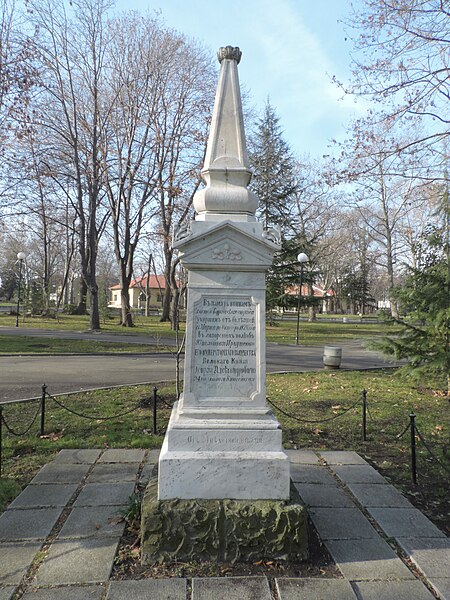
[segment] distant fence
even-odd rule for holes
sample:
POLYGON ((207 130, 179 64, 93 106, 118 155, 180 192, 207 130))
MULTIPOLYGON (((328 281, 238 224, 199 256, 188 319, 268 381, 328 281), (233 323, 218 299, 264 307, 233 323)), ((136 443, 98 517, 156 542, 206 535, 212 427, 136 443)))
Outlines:
MULTIPOLYGON (((151 398, 145 398, 138 401, 131 408, 116 414, 103 417, 96 415, 89 415, 68 407, 60 398, 82 393, 81 391, 52 395, 48 392, 47 386, 43 384, 41 388, 41 395, 37 397, 0 403, 0 477, 2 465, 3 428, 11 435, 15 437, 23 437, 29 433, 39 418, 39 427, 37 435, 41 437, 45 435, 45 425, 48 399, 59 407, 81 418, 99 421, 107 421, 121 418, 136 411, 140 408, 151 408, 151 432, 157 435, 157 417, 158 405, 164 404, 171 409, 171 404, 158 395, 158 388, 153 386, 151 398), (13 428, 4 415, 4 409, 7 405, 36 402, 36 410, 27 424, 19 431, 13 428)), ((417 444, 420 443, 434 462, 439 465, 441 469, 450 475, 450 466, 444 463, 431 448, 432 444, 426 440, 416 422, 416 415, 411 412, 408 416, 408 421, 405 427, 398 435, 394 436, 392 441, 398 441, 409 432, 410 436, 410 470, 412 483, 417 484, 418 467, 417 462, 417 444)), ((336 414, 319 419, 304 419, 286 411, 268 398, 267 402, 281 414, 300 423, 316 425, 333 421, 340 418, 357 409, 361 410, 362 441, 367 442, 368 418, 374 422, 370 409, 367 390, 363 389, 359 398, 347 408, 336 414)), ((109 389, 129 387, 129 385, 108 387, 103 389, 109 389)))
MULTIPOLYGON (((37 434, 39 438, 45 435, 45 428, 46 414, 49 400, 62 409, 81 418, 99 421, 107 421, 121 418, 134 412, 139 409, 147 407, 151 409, 151 432, 157 435, 157 418, 158 404, 163 403, 171 409, 172 405, 158 395, 158 389, 155 385, 152 390, 152 394, 150 398, 144 398, 135 403, 131 408, 113 415, 103 416, 86 414, 71 408, 65 405, 61 398, 83 393, 83 391, 70 392, 56 395, 51 395, 48 391, 47 387, 44 383, 41 388, 41 395, 36 397, 18 400, 8 401, 0 403, 0 478, 2 470, 3 429, 13 437, 22 437, 29 434, 39 417, 39 426, 37 434), (9 405, 17 405, 27 403, 36 403, 36 409, 32 417, 22 430, 16 430, 6 418, 4 412, 4 408, 9 405)), ((125 387, 129 387, 129 383, 128 385, 109 387, 100 389, 112 389, 125 387)))
MULTIPOLYGON (((413 484, 417 484, 418 465, 417 464, 417 442, 420 442, 434 461, 450 476, 450 466, 442 462, 431 448, 432 444, 425 439, 417 425, 416 420, 416 416, 412 411, 408 416, 409 420, 405 427, 400 434, 394 436, 393 441, 399 441, 409 430, 410 434, 410 468, 411 480, 413 484)), ((346 415, 351 411, 360 408, 361 414, 362 441, 367 442, 367 433, 368 415, 373 422, 374 420, 370 411, 369 403, 367 397, 367 391, 363 389, 360 397, 351 406, 332 416, 319 419, 303 419, 287 412, 272 401, 268 399, 269 404, 275 408, 279 413, 300 423, 316 425, 333 421, 346 415)), ((446 447, 442 446, 443 450, 446 447)))
POLYGON ((0 313, 15 314, 17 309, 16 305, 9 305, 11 306, 4 305, 0 305, 0 313))

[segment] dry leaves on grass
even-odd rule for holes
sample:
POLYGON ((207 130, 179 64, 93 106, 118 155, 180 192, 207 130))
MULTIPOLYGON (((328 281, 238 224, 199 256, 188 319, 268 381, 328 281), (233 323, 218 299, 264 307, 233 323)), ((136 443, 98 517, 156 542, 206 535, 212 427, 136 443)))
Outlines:
POLYGON ((65 430, 62 430, 58 432, 52 432, 48 434, 41 435, 39 439, 47 439, 51 441, 57 441, 61 439, 64 435, 65 430))

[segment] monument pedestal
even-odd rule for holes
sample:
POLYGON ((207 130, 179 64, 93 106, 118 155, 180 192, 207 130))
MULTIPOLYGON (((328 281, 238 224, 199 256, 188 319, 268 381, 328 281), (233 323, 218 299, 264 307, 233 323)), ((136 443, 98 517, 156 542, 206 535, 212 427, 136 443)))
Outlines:
POLYGON ((180 413, 178 405, 174 407, 159 460, 159 485, 158 496, 160 500, 172 498, 189 499, 194 498, 217 499, 272 499, 289 498, 289 461, 281 446, 281 430, 275 418, 269 414, 244 418, 204 418, 185 417, 180 413))

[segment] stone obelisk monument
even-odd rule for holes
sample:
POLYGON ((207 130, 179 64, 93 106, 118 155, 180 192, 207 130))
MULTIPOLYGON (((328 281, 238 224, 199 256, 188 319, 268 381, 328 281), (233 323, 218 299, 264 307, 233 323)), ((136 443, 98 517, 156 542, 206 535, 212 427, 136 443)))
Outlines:
POLYGON ((221 68, 205 162, 202 175, 206 185, 194 198, 195 220, 175 233, 174 247, 180 251, 182 263, 189 271, 186 342, 183 395, 174 407, 159 460, 158 499, 288 499, 290 492, 289 462, 282 448, 280 426, 266 404, 265 365, 265 275, 280 244, 279 230, 265 230, 255 217, 258 199, 247 187, 251 179, 246 148, 237 66, 241 57, 240 49, 229 46, 219 49, 221 68))

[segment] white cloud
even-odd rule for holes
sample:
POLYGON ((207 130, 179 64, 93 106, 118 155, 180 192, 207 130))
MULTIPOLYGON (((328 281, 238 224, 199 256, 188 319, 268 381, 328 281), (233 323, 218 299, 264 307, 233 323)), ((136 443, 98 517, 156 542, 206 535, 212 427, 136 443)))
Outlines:
POLYGON ((249 31, 249 35, 260 54, 255 74, 248 83, 252 90, 260 97, 270 96, 271 101, 281 118, 287 137, 295 148, 303 145, 300 136, 307 144, 302 151, 309 151, 317 143, 326 146, 326 140, 336 135, 335 128, 343 131, 342 123, 348 120, 350 115, 359 110, 351 97, 345 96, 330 79, 333 74, 339 74, 337 66, 325 50, 323 40, 324 30, 312 31, 306 24, 301 11, 306 10, 305 3, 288 0, 279 0, 275 3, 269 0, 261 0, 254 5, 255 11, 249 31))

